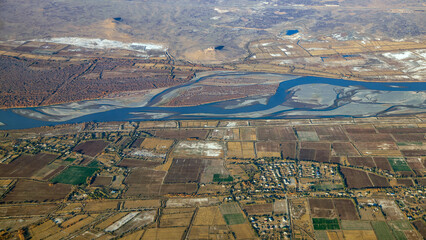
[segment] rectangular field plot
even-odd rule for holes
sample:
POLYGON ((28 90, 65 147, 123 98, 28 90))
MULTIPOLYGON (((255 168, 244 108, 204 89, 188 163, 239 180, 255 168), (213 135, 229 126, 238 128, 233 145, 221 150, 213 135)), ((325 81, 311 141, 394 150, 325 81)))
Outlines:
MULTIPOLYGON (((311 212, 312 217, 317 218, 333 218, 337 217, 337 213, 334 207, 332 199, 309 199, 310 212, 311 212)), ((315 229, 318 230, 326 230, 324 229, 315 229)))
POLYGON ((352 200, 348 199, 334 199, 333 202, 338 214, 340 219, 343 220, 359 220, 359 217, 356 209, 354 204, 352 200))
POLYGON ((238 128, 229 128, 225 129, 214 129, 211 133, 210 135, 211 139, 228 140, 239 140, 240 138, 240 132, 238 128))
POLYGON ((234 202, 230 202, 232 203, 224 203, 221 205, 220 206, 220 210, 222 214, 230 214, 241 213, 241 210, 238 204, 234 202))
POLYGON ((197 213, 193 224, 196 225, 210 226, 219 225, 226 225, 226 223, 218 207, 216 206, 211 206, 209 207, 200 207, 197 213))
POLYGON ((227 225, 232 225, 241 224, 245 222, 245 218, 243 214, 239 213, 234 213, 236 214, 224 214, 223 216, 227 225))
POLYGON ((173 152, 173 155, 176 157, 186 158, 193 157, 217 158, 219 158, 223 157, 224 153, 223 146, 220 142, 206 141, 181 141, 183 142, 179 142, 173 152))
POLYGON ((378 168, 383 170, 392 171, 391 165, 389 163, 388 159, 384 157, 374 157, 373 159, 377 167, 378 168))
POLYGON ((293 128, 289 127, 258 127, 257 130, 257 139, 267 141, 265 140, 285 141, 296 141, 297 139, 295 134, 293 128))
POLYGON ((378 240, 395 240, 395 238, 392 233, 392 231, 388 225, 387 226, 386 222, 379 221, 375 221, 371 223, 378 240))
POLYGON ((42 182, 38 182, 27 180, 19 180, 16 184, 14 188, 10 191, 2 201, 3 202, 13 202, 36 201, 40 202, 58 200, 65 198, 70 192, 72 190, 70 185, 63 184, 59 184, 49 185, 49 183, 42 182))
POLYGON ((164 182, 167 183, 177 183, 198 182, 200 179, 200 175, 203 171, 206 165, 206 161, 198 159, 173 159, 172 163, 166 176, 164 182))
POLYGON ((392 168, 395 172, 402 171, 411 171, 410 167, 408 166, 406 161, 402 158, 388 158, 388 160, 392 168))
POLYGON ((245 222, 245 216, 243 215, 241 210, 237 203, 233 202, 234 203, 224 203, 220 206, 220 210, 227 225, 230 225, 241 224, 245 222))
POLYGON ((315 130, 318 136, 321 141, 347 141, 348 139, 342 128, 339 126, 317 126, 316 125, 315 130))
POLYGON ((376 166, 372 158, 370 157, 348 157, 348 163, 349 161, 350 165, 355 166, 371 168, 376 167, 376 166))
POLYGON ((258 142, 256 143, 256 147, 257 157, 260 158, 267 157, 271 157, 280 158, 281 156, 281 148, 280 143, 276 142, 258 142))
POLYGON ((93 168, 77 166, 70 166, 57 176, 52 179, 51 182, 58 183, 62 183, 76 185, 80 185, 85 183, 87 178, 93 175, 98 169, 99 168, 93 168))
POLYGON ((198 121, 180 121, 179 123, 181 128, 204 128, 208 127, 210 128, 215 127, 218 125, 219 121, 204 121, 200 120, 198 121))
POLYGON ((316 218, 315 218, 312 218, 313 226, 314 226, 314 230, 333 230, 340 229, 340 227, 337 219, 316 218))
POLYGON ((364 240, 375 240, 377 239, 374 231, 372 230, 344 230, 343 233, 345 239, 349 239, 364 240))
POLYGON ((244 208, 245 212, 249 215, 267 215, 265 214, 271 215, 273 210, 273 204, 271 203, 267 203, 263 204, 253 204, 245 205, 244 208))
POLYGON ((173 145, 174 141, 172 140, 168 140, 156 138, 145 138, 141 145, 142 148, 147 149, 155 150, 157 152, 162 153, 166 153, 170 148, 173 145))
POLYGON ((332 144, 332 148, 336 156, 360 156, 360 154, 358 152, 350 142, 337 142, 339 143, 334 143, 332 144))
POLYGON ((191 219, 193 215, 193 212, 183 212, 185 213, 166 214, 162 214, 161 218, 160 219, 160 227, 172 227, 189 226, 191 219))
POLYGON ((319 141, 319 139, 317 133, 314 131, 297 131, 297 135, 300 141, 305 141, 309 142, 313 141, 314 142, 319 141))
POLYGON ((30 177, 47 165, 50 162, 57 158, 57 155, 43 153, 39 153, 35 155, 28 155, 26 154, 22 155, 8 164, 0 164, 0 177, 30 177))
POLYGON ((296 159, 297 149, 296 151, 297 143, 298 142, 283 142, 280 144, 282 157, 284 159, 296 159))
POLYGON ((254 147, 254 143, 252 142, 228 142, 227 145, 227 149, 228 149, 227 153, 227 157, 230 158, 242 158, 247 159, 252 158, 256 158, 254 147))
POLYGON ((253 141, 257 140, 256 132, 256 128, 240 128, 240 140, 245 141, 253 141))
POLYGON ((364 134, 349 134, 349 136, 353 141, 358 142, 393 142, 394 140, 391 135, 386 133, 372 134, 366 134, 362 133, 364 134))
POLYGON ((79 144, 72 150, 75 152, 79 153, 93 157, 95 156, 103 150, 109 143, 101 140, 96 140, 94 141, 87 141, 79 144))
POLYGON ((397 146, 395 142, 355 142, 354 144, 361 153, 366 156, 401 156, 401 152, 399 151, 397 146))
POLYGON ((234 225, 230 226, 230 228, 235 235, 236 237, 236 239, 256 239, 256 236, 251 226, 247 221, 246 223, 242 224, 234 225))
POLYGON ((371 230, 373 229, 369 221, 358 221, 342 220, 341 222, 341 226, 343 230, 371 230))
POLYGON ((50 203, 48 204, 33 204, 15 205, 11 205, 1 206, 0 209, 0 217, 22 216, 27 216, 44 215, 49 213, 55 210, 58 206, 57 204, 50 203))
POLYGON ((373 187, 373 185, 370 180, 366 172, 364 171, 341 167, 341 171, 346 181, 347 186, 350 188, 362 188, 373 187))

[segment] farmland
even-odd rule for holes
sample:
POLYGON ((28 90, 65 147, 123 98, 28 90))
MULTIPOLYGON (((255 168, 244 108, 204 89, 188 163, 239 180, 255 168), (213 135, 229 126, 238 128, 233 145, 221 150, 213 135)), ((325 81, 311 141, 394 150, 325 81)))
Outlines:
POLYGON ((420 155, 424 144, 401 144, 402 137, 395 134, 417 134, 422 131, 424 115, 415 115, 410 125, 394 124, 394 118, 375 118, 350 120, 327 120, 327 126, 321 119, 303 120, 194 121, 112 123, 108 125, 93 123, 70 127, 80 131, 77 135, 59 127, 39 129, 41 137, 28 139, 26 135, 17 135, 13 132, 1 140, 0 145, 2 151, 19 152, 1 163, 2 216, 8 219, 0 219, 0 226, 11 239, 22 227, 28 236, 59 238, 66 235, 79 236, 120 237, 150 239, 161 239, 165 237, 194 239, 219 237, 224 238, 300 238, 314 236, 320 239, 350 237, 365 239, 417 239, 421 236, 424 210, 418 207, 421 202, 425 174, 424 156, 420 155), (38 141, 44 142, 51 150, 33 154, 30 149, 38 147, 38 141), (33 162, 34 168, 27 167, 33 162), (47 133, 58 134, 53 137, 47 133))
POLYGON ((57 183, 61 183, 77 185, 83 184, 85 183, 87 178, 93 175, 93 173, 97 171, 99 169, 95 168, 91 168, 76 166, 71 166, 65 170, 57 176, 51 180, 52 182, 57 183))

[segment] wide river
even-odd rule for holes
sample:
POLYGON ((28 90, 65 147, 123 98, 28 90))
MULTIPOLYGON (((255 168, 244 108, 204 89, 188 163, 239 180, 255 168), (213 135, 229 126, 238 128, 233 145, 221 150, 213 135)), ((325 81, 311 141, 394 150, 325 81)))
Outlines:
MULTIPOLYGON (((298 77, 287 75, 260 73, 213 72, 195 79, 189 83, 168 89, 150 97, 142 107, 119 107, 101 102, 91 101, 90 109, 86 105, 85 114, 80 114, 84 109, 73 108, 76 118, 68 117, 63 121, 50 113, 43 110, 49 107, 0 110, 0 122, 4 124, 0 129, 20 129, 68 123, 120 121, 168 120, 199 119, 269 119, 335 117, 363 117, 396 115, 426 112, 426 83, 400 82, 388 82, 384 83, 372 82, 359 82, 340 79, 334 79, 315 77, 298 77), (233 78, 253 76, 262 83, 262 78, 283 77, 275 94, 269 95, 255 96, 188 107, 160 107, 157 103, 174 92, 190 87, 194 84, 198 84, 207 78, 216 77, 228 77, 233 78), (96 110, 90 113, 89 109, 96 110)), ((57 105, 50 108, 57 108, 62 105, 57 105)))

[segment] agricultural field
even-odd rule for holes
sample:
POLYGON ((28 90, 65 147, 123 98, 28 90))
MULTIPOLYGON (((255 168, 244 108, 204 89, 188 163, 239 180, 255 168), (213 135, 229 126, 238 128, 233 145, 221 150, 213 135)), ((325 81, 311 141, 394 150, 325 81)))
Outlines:
POLYGON ((89 141, 81 143, 74 148, 73 151, 79 153, 93 157, 100 153, 109 143, 104 141, 89 141))
MULTIPOLYGON (((90 238, 156 239, 173 238, 179 239, 222 238, 272 239, 305 238, 331 239, 344 238, 375 239, 419 239, 422 231, 424 210, 417 205, 422 202, 425 168, 422 153, 424 144, 412 144, 411 139, 418 141, 422 131, 419 124, 393 126, 393 118, 373 118, 352 120, 331 120, 332 126, 324 126, 325 119, 300 120, 190 121, 127 123, 133 130, 115 123, 110 125, 88 124, 76 135, 70 134, 43 137, 54 153, 34 153, 28 150, 38 146, 35 140, 13 136, 15 145, 7 137, 0 141, 0 151, 21 151, 0 163, 2 201, 0 229, 12 234, 8 239, 18 236, 18 229, 25 228, 28 237, 59 238, 69 235, 90 238), (90 142, 106 145, 91 153, 90 142), (75 152, 76 144, 85 152, 75 152), (405 138, 396 134, 412 134, 405 138), (34 161, 34 170, 28 167, 34 161), (125 138, 126 145, 119 142, 125 138), (113 130, 104 132, 104 128, 113 130)), ((413 121, 425 118, 420 115, 413 121)))
POLYGON ((174 141, 172 140, 166 140, 154 138, 145 138, 142 143, 141 146, 141 148, 150 149, 160 153, 166 153, 170 148, 173 145, 174 141))
POLYGON ((76 185, 80 185, 85 183, 88 177, 92 176, 98 169, 97 168, 93 168, 77 166, 70 166, 62 172, 57 176, 50 180, 51 182, 56 183, 62 183, 76 185))
POLYGON ((14 160, 10 163, 6 164, 0 164, 0 177, 30 177, 32 176, 44 167, 49 163, 58 157, 57 155, 44 153, 39 153, 35 155, 29 155, 25 154, 20 156, 14 160))
POLYGON ((406 171, 411 171, 410 167, 409 167, 404 159, 400 158, 388 158, 390 164, 392 168, 395 172, 406 171))
POLYGON ((42 202, 60 200, 65 198, 71 191, 71 186, 66 184, 58 183, 53 185, 48 183, 43 182, 39 182, 28 180, 19 180, 15 185, 10 192, 7 193, 5 197, 1 201, 10 203, 15 202, 42 202), (37 192, 32 190, 37 189, 37 192))
POLYGON ((316 218, 315 218, 312 219, 313 222, 314 230, 333 230, 340 229, 340 227, 337 219, 316 218))

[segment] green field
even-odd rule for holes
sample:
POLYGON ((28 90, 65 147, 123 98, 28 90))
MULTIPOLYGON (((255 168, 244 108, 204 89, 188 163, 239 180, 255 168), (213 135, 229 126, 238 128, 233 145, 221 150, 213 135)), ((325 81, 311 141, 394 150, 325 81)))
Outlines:
POLYGON ((316 218, 315 218, 312 219, 313 222, 314 230, 331 230, 340 229, 340 227, 337 219, 316 218))
POLYGON ((233 177, 231 176, 226 176, 226 177, 220 174, 214 174, 213 177, 213 182, 231 182, 233 181, 233 177))
POLYGON ((410 222, 408 221, 400 220, 396 220, 394 221, 389 221, 388 224, 391 228, 393 232, 393 233, 397 240, 405 240, 407 239, 403 231, 408 230, 413 230, 410 222))
POLYGON ((95 160, 93 161, 88 164, 87 163, 87 167, 96 168, 100 167, 103 165, 101 163, 95 160))
POLYGON ((395 172, 400 171, 411 171, 410 167, 407 165, 406 161, 402 158, 388 158, 388 160, 391 166, 395 172))
POLYGON ((239 213, 235 213, 237 214, 224 214, 223 216, 227 224, 228 225, 232 225, 241 224, 245 222, 245 218, 243 214, 239 213))
POLYGON ((392 231, 388 225, 387 226, 386 222, 378 221, 376 221, 371 223, 373 227, 375 233, 378 239, 379 240, 395 240, 395 238, 392 233, 392 231))
POLYGON ((94 174, 98 169, 99 168, 93 168, 77 166, 70 166, 57 176, 52 179, 51 182, 78 185, 86 183, 86 179, 94 174))
POLYGON ((411 223, 409 221, 403 220, 395 220, 393 221, 389 221, 388 224, 392 229, 399 230, 411 230, 413 229, 411 223))
POLYGON ((358 221, 346 220, 342 220, 341 223, 341 228, 344 230, 372 230, 372 227, 369 221, 358 221))
POLYGON ((72 162, 76 160, 76 158, 67 158, 63 161, 67 161, 72 162))
POLYGON ((414 145, 421 146, 424 144, 421 142, 397 142, 397 145, 400 146, 410 146, 414 145))

